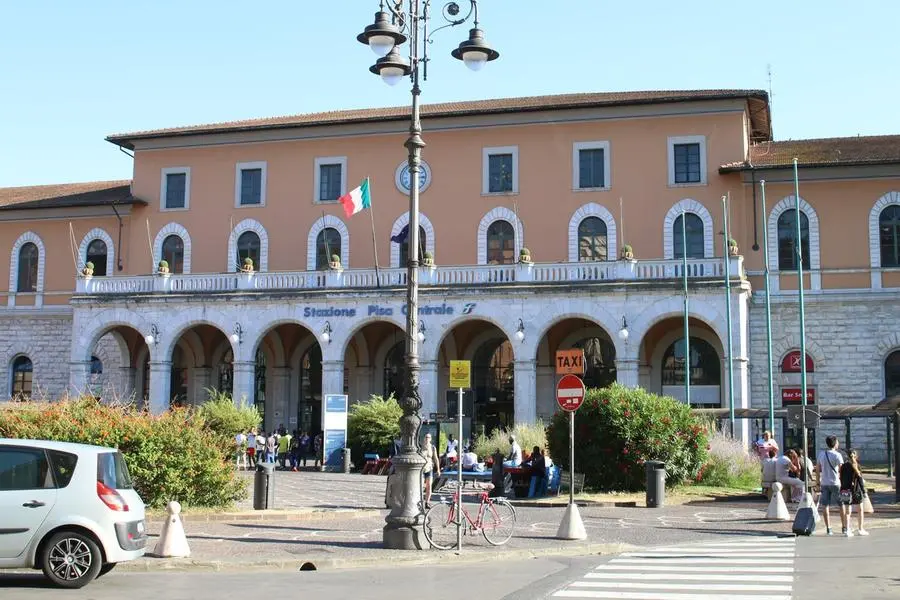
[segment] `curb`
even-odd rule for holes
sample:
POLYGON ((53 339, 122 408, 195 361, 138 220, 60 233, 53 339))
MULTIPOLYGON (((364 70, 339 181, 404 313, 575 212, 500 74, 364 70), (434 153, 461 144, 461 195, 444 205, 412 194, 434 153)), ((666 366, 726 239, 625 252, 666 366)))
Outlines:
MULTIPOLYGON (((184 523, 225 522, 260 522, 293 520, 308 521, 323 520, 337 518, 361 518, 381 514, 377 509, 341 509, 325 508, 323 509, 280 510, 243 511, 218 513, 182 513, 181 518, 184 523)), ((145 523, 150 524, 159 524, 167 520, 167 515, 154 515, 145 516, 145 523)))
POLYGON ((608 555, 637 550, 641 547, 628 544, 589 544, 579 543, 574 546, 531 549, 516 549, 481 551, 464 546, 461 555, 451 551, 428 550, 424 551, 410 551, 406 554, 393 554, 389 556, 369 556, 338 558, 311 556, 306 559, 294 558, 281 560, 251 561, 246 562, 213 560, 197 560, 189 558, 177 558, 167 559, 148 557, 131 562, 121 563, 117 566, 117 572, 185 572, 272 571, 336 570, 390 565, 408 566, 455 563, 489 562, 558 556, 593 555, 608 555))
MULTIPOLYGON (((575 504, 580 507, 626 508, 633 508, 637 507, 637 501, 603 501, 581 500, 576 500, 575 504)), ((559 502, 545 501, 509 500, 510 504, 515 507, 555 508, 564 508, 568 506, 568 502, 563 503, 559 502)))

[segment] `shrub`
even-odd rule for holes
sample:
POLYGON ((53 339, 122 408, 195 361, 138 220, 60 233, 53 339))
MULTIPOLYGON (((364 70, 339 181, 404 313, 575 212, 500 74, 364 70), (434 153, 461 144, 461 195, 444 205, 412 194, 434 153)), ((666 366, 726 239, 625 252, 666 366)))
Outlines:
POLYGON ((256 406, 242 402, 240 406, 236 406, 230 393, 218 391, 214 388, 207 388, 208 399, 204 404, 197 408, 197 415, 207 427, 230 442, 238 432, 247 432, 254 428, 259 427, 262 417, 256 406))
POLYGON ((761 486, 761 467, 759 459, 756 455, 749 455, 742 442, 733 439, 722 432, 716 432, 710 436, 707 460, 696 478, 697 482, 706 485, 753 489, 761 486))
POLYGON ((400 434, 399 420, 404 412, 397 401, 392 395, 385 399, 381 396, 372 395, 368 401, 355 404, 350 407, 348 417, 348 444, 351 449, 351 458, 360 465, 364 453, 377 453, 383 456, 387 455, 393 442, 400 434))
POLYGON ((103 405, 91 396, 54 403, 31 403, 15 404, 0 411, 0 437, 39 439, 83 443, 120 448, 138 491, 147 506, 158 508, 175 499, 186 506, 205 507, 227 506, 245 496, 245 484, 237 475, 231 462, 233 441, 224 439, 207 427, 194 410, 178 408, 158 416, 152 416, 128 406, 103 405))
MULTIPOLYGON (((576 431, 575 470, 585 474, 586 485, 598 489, 634 491, 645 488, 644 462, 650 460, 660 460, 666 463, 667 485, 671 486, 695 477, 706 458, 707 441, 704 427, 692 414, 688 406, 672 398, 655 395, 640 388, 629 388, 616 384, 608 388, 587 390, 585 401, 576 413, 575 422, 576 431)), ((547 435, 553 460, 564 468, 569 467, 569 415, 560 411, 552 418, 547 435)))
POLYGON ((524 454, 530 454, 536 445, 543 449, 547 447, 546 428, 542 420, 535 423, 516 424, 511 430, 501 429, 494 430, 490 436, 480 435, 475 442, 475 451, 481 461, 494 454, 498 449, 505 457, 510 453, 511 445, 508 440, 510 434, 515 435, 517 441, 521 447, 524 454))

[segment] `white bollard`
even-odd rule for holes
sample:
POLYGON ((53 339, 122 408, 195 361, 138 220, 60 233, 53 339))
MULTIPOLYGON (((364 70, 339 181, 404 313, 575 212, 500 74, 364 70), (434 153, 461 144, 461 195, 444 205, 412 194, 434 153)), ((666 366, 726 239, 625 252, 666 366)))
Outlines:
POLYGON ((791 519, 788 510, 781 493, 783 488, 783 484, 776 482, 772 484, 772 498, 768 506, 766 517, 767 519, 780 520, 786 521, 791 519))
POLYGON ((190 550, 187 541, 182 521, 180 517, 181 507, 177 501, 168 502, 167 509, 168 517, 163 524, 159 539, 152 553, 156 556, 165 558, 174 557, 190 557, 190 550))
POLYGON ((813 497, 812 493, 806 493, 804 497, 801 501, 798 507, 798 511, 803 508, 812 508, 815 516, 815 522, 818 523, 821 521, 821 517, 819 514, 817 505, 813 501, 813 497))
POLYGON ((557 532, 557 538, 567 540, 582 540, 587 539, 587 535, 577 504, 572 503, 568 505, 557 532))

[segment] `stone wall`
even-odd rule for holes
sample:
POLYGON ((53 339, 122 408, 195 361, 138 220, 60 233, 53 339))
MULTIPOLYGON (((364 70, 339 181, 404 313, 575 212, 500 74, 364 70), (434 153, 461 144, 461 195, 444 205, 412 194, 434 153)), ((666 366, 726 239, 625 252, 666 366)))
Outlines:
MULTIPOLYGON (((872 405, 884 398, 884 360, 891 351, 900 348, 900 297, 847 292, 839 294, 808 294, 805 299, 807 353, 814 360, 815 372, 808 375, 808 386, 816 391, 816 403, 823 405, 872 405)), ((796 295, 772 297, 773 364, 776 409, 781 407, 781 387, 800 388, 800 374, 781 374, 781 361, 789 351, 799 349, 799 310, 796 295)), ((753 299, 750 314, 751 406, 761 408, 768 407, 768 388, 765 303, 763 294, 758 292, 753 299)), ((861 459, 867 462, 886 463, 886 431, 884 418, 859 418, 852 421, 850 433, 852 445, 860 449, 861 459)), ((816 450, 824 448, 824 436, 835 435, 845 445, 845 421, 826 420, 816 432, 816 450)), ((783 440, 779 423, 776 440, 783 440)))

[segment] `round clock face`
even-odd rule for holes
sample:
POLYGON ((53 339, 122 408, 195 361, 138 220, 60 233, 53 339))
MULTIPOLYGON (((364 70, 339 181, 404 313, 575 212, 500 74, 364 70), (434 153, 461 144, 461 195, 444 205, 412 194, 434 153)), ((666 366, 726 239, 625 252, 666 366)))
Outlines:
MULTIPOLYGON (((398 167, 395 174, 395 182, 399 191, 405 194, 409 194, 411 183, 411 175, 408 163, 403 161, 398 167)), ((420 193, 425 191, 429 186, 431 182, 431 170, 429 166, 426 162, 422 161, 420 165, 419 180, 419 189, 420 193)))

